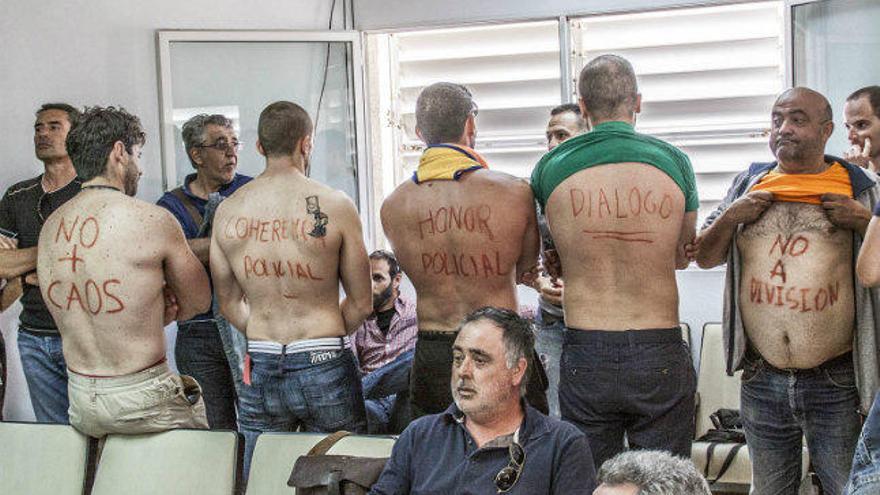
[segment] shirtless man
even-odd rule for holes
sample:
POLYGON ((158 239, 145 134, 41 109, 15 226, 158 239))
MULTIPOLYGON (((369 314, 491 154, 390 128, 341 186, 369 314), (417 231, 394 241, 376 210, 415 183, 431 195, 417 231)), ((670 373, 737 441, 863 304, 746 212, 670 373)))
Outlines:
POLYGON ((854 164, 868 168, 877 173, 880 165, 880 86, 875 85, 862 88, 848 96, 844 108, 845 122, 848 138, 852 146, 844 155, 844 159, 854 164))
POLYGON ((724 321, 728 374, 742 367, 741 412, 753 468, 753 489, 756 494, 797 494, 801 470, 802 438, 805 434, 810 457, 826 494, 842 494, 860 429, 859 406, 866 412, 877 385, 876 325, 872 308, 878 308, 877 294, 854 283, 853 265, 880 188, 862 169, 822 153, 833 128, 831 108, 824 96, 807 88, 793 88, 780 95, 773 106, 770 145, 777 162, 753 164, 736 178, 724 201, 706 220, 697 250, 697 262, 704 269, 727 262, 724 321))
POLYGON ((178 223, 166 210, 133 198, 141 172, 138 162, 145 137, 138 119, 121 109, 95 107, 87 111, 67 137, 67 148, 78 176, 83 181, 82 192, 56 210, 44 223, 39 240, 37 269, 42 295, 61 333, 64 358, 67 364, 70 423, 88 436, 101 437, 113 433, 148 433, 182 427, 208 428, 198 384, 192 378, 172 374, 165 361, 164 325, 176 317, 185 319, 205 310, 211 302, 206 272, 188 246, 178 223), (171 300, 176 299, 169 312, 165 300, 171 300))
MULTIPOLYGON (((449 385, 452 366, 452 346, 460 323, 468 313, 485 306, 517 310, 516 284, 527 274, 532 274, 537 264, 539 241, 533 197, 527 183, 510 175, 488 170, 484 159, 474 151, 477 108, 469 91, 461 85, 441 81, 425 88, 418 97, 416 108, 416 132, 427 146, 413 179, 399 186, 384 202, 381 211, 383 228, 403 268, 416 288, 419 330, 411 379, 411 398, 414 417, 443 412, 452 401, 449 385)), ((546 412, 546 399, 542 390, 536 392, 533 379, 527 399, 532 405, 546 412)))
POLYGON ((617 56, 603 55, 586 64, 579 77, 579 105, 591 131, 573 138, 543 157, 532 174, 532 189, 548 220, 565 279, 564 303, 565 331, 559 390, 561 417, 584 430, 592 448, 596 467, 623 450, 625 433, 630 447, 667 450, 679 456, 689 456, 693 430, 691 418, 694 410, 695 374, 679 328, 678 299, 675 271, 688 265, 684 247, 693 240, 698 202, 693 170, 686 155, 668 143, 633 131, 641 100, 631 63, 617 56))
POLYGON ((281 100, 266 107, 259 116, 257 149, 266 159, 266 171, 224 201, 216 212, 210 254, 212 278, 221 313, 238 329, 247 334, 250 370, 240 394, 239 422, 246 439, 246 473, 257 436, 265 431, 337 431, 366 432, 366 418, 360 377, 348 338, 372 312, 370 268, 357 209, 346 195, 309 179, 309 157, 312 147, 312 120, 299 105, 281 100), (339 291, 340 281, 347 297, 340 303, 339 291))

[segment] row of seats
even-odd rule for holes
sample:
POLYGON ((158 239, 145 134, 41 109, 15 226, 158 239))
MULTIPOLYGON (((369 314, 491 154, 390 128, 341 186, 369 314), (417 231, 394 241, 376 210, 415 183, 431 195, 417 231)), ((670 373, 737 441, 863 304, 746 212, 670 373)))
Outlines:
MULTIPOLYGON (((126 436, 120 435, 108 436, 98 459, 97 441, 81 434, 70 426, 26 423, 0 423, 0 494, 55 495, 153 495, 157 494, 172 495, 227 495, 240 493, 241 468, 244 442, 240 434, 230 431, 178 430, 155 434, 126 436)), ((286 485, 294 462, 299 456, 304 455, 326 435, 310 433, 268 433, 260 436, 256 445, 246 495, 292 494, 295 490, 286 485)), ((328 453, 372 457, 389 457, 394 441, 393 437, 349 436, 339 441, 328 453)))
MULTIPOLYGON (((97 462, 96 442, 68 426, 24 423, 0 423, 0 493, 103 495, 119 493, 123 488, 128 495, 153 494, 222 494, 239 493, 243 441, 238 433, 226 431, 179 430, 157 434, 108 437, 97 462)), ((739 409, 740 371, 731 377, 726 375, 721 324, 708 324, 703 327, 697 392, 696 439, 713 427, 709 415, 721 408, 739 409)), ((307 453, 324 435, 311 433, 271 433, 261 435, 256 446, 246 495, 290 494, 294 491, 285 484, 295 459, 307 453)), ((377 457, 389 456, 394 441, 393 437, 349 436, 337 443, 329 453, 377 457)), ((729 492, 749 493, 751 470, 748 448, 744 447, 737 454, 727 472, 713 484, 713 489, 729 492)), ((733 444, 715 446, 708 470, 709 479, 714 480, 733 444)), ((704 470, 709 444, 694 441, 691 458, 699 470, 704 470)), ((682 338, 690 345, 690 328, 682 324, 682 338)), ((804 448, 803 470, 809 465, 808 453, 804 448)))

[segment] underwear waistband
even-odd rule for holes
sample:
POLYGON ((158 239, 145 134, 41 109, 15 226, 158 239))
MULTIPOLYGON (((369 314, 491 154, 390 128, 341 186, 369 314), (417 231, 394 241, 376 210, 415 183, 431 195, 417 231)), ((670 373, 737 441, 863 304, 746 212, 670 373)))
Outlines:
POLYGON ((746 359, 750 361, 761 361, 763 368, 779 374, 803 374, 812 373, 841 366, 853 366, 853 355, 852 351, 848 351, 838 356, 832 358, 824 362, 813 368, 778 368, 769 363, 752 345, 748 345, 746 349, 746 359))
POLYGON ((343 337, 333 337, 310 339, 296 341, 288 344, 282 344, 271 341, 248 341, 248 352, 279 355, 284 355, 304 352, 323 351, 337 351, 352 347, 349 336, 343 337))
POLYGON ((681 327, 677 327, 618 331, 598 330, 585 330, 569 327, 565 333, 565 342, 582 343, 598 342, 612 344, 670 343, 679 342, 683 341, 681 327))

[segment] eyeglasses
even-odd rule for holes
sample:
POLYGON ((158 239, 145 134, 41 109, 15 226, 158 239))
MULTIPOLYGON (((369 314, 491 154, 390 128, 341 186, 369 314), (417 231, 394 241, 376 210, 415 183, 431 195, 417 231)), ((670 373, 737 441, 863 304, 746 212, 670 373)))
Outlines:
POLYGON ((236 140, 230 142, 223 139, 219 139, 211 144, 205 144, 194 146, 197 148, 212 148, 218 151, 225 152, 231 148, 237 151, 241 151, 243 144, 236 140))
POLYGON ((507 493, 517 482, 523 469, 525 458, 525 453, 523 447, 515 440, 509 445, 509 460, 508 465, 501 469, 496 476, 494 481, 497 489, 497 493, 507 493))

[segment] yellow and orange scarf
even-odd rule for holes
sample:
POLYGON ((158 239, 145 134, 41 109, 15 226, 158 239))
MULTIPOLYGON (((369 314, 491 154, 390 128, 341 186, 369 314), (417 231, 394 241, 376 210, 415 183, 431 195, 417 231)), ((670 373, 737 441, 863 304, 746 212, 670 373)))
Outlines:
POLYGON ((799 202, 818 205, 822 204, 821 196, 826 193, 835 193, 853 197, 853 191, 848 172, 843 166, 836 162, 819 174, 786 174, 773 170, 766 175, 750 190, 755 191, 762 190, 772 192, 774 201, 793 202, 799 202))
POLYGON ((418 168, 411 179, 417 184, 431 180, 459 180, 464 173, 488 167, 484 158, 471 148, 465 146, 449 144, 435 144, 427 147, 421 156, 418 168))

